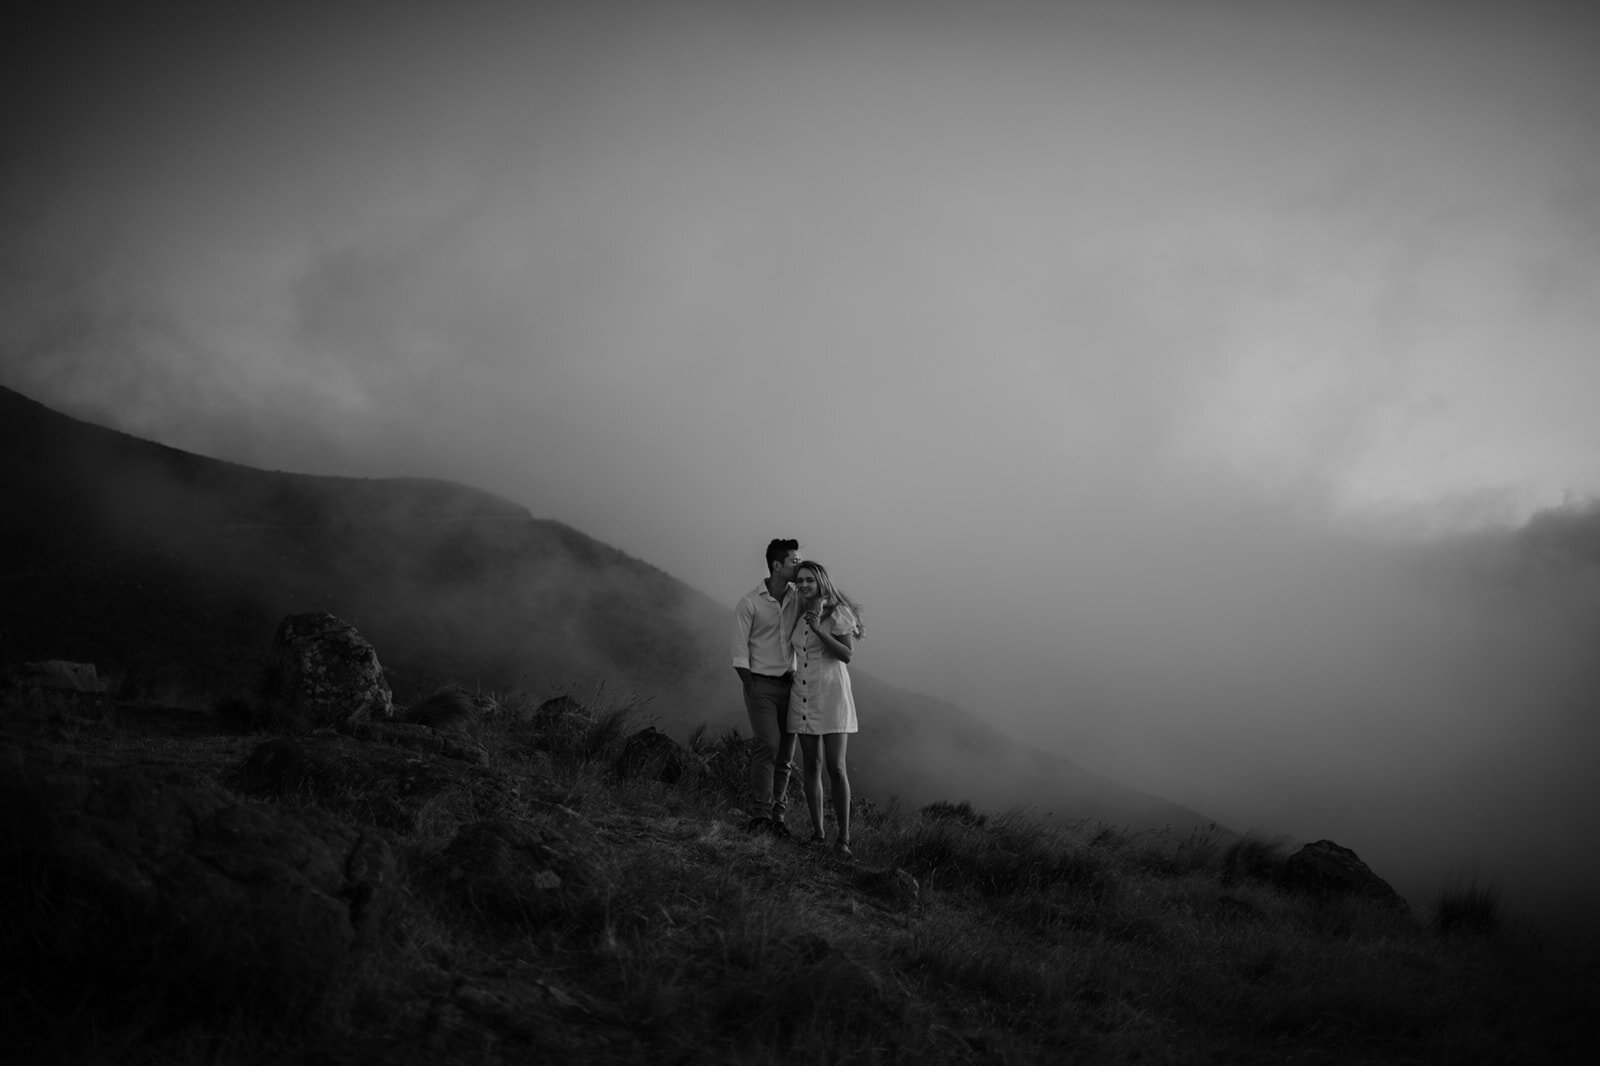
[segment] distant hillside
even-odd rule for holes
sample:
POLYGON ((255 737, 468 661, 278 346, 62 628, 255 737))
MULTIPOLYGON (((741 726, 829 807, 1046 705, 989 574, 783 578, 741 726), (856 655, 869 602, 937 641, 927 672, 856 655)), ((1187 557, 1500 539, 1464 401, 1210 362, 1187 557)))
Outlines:
MULTIPOLYGON (((525 508, 470 487, 434 480, 341 478, 266 471, 195 455, 66 417, 8 389, 0 388, 0 490, 7 501, 0 527, 0 660, 63 658, 91 661, 143 691, 223 692, 249 683, 283 615, 325 609, 351 622, 375 644, 402 702, 446 680, 492 689, 569 687, 581 695, 602 681, 612 696, 646 696, 660 726, 681 736, 702 721, 718 729, 743 726, 743 713, 725 651, 731 606, 718 603, 665 573, 558 522, 533 518, 525 508)), ((958 708, 855 671, 864 731, 851 749, 852 775, 861 797, 912 802, 965 799, 990 809, 1026 804, 1068 819, 1092 819, 1132 828, 1205 825, 1203 815, 1122 786, 1016 742, 958 708)))

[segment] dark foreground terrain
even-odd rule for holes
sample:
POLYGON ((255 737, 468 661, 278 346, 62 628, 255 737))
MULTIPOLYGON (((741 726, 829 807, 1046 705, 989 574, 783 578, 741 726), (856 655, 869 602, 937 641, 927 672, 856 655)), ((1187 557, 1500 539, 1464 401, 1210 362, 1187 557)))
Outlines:
POLYGON ((1594 960, 1569 957, 1502 920, 1491 892, 1459 892, 1425 915, 1381 902, 1289 892, 1279 882, 1285 856, 1268 843, 1059 825, 942 802, 918 810, 862 806, 852 860, 746 830, 739 802, 745 743, 700 730, 681 746, 648 729, 637 708, 605 694, 440 691, 383 721, 309 732, 280 707, 236 696, 187 707, 13 691, 0 706, 4 985, 0 994, 8 1061, 34 1063, 953 1063, 1587 1063, 1596 1061, 1594 960))

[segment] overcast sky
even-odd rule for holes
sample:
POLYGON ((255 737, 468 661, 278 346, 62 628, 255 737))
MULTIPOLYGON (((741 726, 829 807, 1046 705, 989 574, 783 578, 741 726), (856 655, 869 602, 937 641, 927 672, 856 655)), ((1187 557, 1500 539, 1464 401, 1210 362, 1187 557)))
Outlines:
POLYGON ((1509 592, 1492 532, 1600 490, 1600 24, 1575 4, 1318 0, 390 3, 153 5, 132 14, 25 17, 8 29, 0 125, 0 381, 50 405, 180 447, 271 468, 360 475, 437 475, 486 487, 642 558, 729 604, 759 578, 766 539, 792 534, 868 606, 862 670, 952 699, 1020 737, 1244 828, 1339 839, 1374 863, 1495 872, 1513 854, 1552 864, 1571 832, 1594 824, 1595 712, 1593 574, 1509 592), (1413 566, 1420 543, 1448 565, 1413 566))

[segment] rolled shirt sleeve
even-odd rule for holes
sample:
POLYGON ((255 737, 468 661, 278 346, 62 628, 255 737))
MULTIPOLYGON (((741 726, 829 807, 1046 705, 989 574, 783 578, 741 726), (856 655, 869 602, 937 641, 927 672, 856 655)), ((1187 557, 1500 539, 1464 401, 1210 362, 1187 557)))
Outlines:
POLYGON ((735 669, 750 669, 749 644, 753 611, 752 598, 748 595, 740 599, 734 610, 734 617, 731 648, 732 664, 735 669))

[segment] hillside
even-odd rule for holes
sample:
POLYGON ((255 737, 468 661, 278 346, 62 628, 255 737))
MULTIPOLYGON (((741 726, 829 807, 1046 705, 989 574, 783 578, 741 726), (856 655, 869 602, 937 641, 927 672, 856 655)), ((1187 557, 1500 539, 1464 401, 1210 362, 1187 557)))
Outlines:
POLYGON ((742 830, 743 741, 728 734, 656 763, 628 758, 637 737, 657 737, 599 703, 577 714, 570 700, 439 698, 406 708, 400 720, 307 734, 274 732, 289 719, 255 721, 92 698, 0 690, 0 833, 12 876, 0 879, 0 1020, 11 1061, 70 1066, 403 1066, 636 1063, 803 1064, 1232 1063, 1590 1064, 1596 1047, 1593 960, 1554 950, 1504 920, 1491 892, 1443 892, 1424 913, 1291 877, 1297 857, 1262 843, 1072 827, 1015 814, 988 819, 958 804, 861 809, 852 857, 742 830))
MULTIPOLYGON (((488 690, 560 686, 583 692, 598 686, 643 698, 662 729, 681 738, 702 721, 717 729, 742 726, 743 714, 725 651, 729 609, 662 571, 570 528, 480 490, 436 480, 327 477, 267 471, 198 456, 64 416, 0 387, 0 491, 11 502, 0 519, 0 663, 56 658, 93 662, 131 697, 200 701, 248 684, 280 619, 286 614, 324 609, 354 624, 378 649, 399 701, 415 700, 445 681, 488 690)), ((1195 812, 1125 787, 1002 735, 967 710, 895 687, 865 670, 854 670, 865 727, 850 753, 858 796, 920 803, 955 797, 992 809, 1026 805, 1060 817, 1137 828, 1194 828, 1209 821, 1195 812)))

